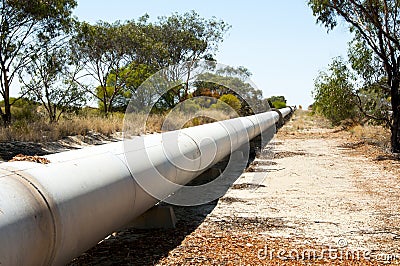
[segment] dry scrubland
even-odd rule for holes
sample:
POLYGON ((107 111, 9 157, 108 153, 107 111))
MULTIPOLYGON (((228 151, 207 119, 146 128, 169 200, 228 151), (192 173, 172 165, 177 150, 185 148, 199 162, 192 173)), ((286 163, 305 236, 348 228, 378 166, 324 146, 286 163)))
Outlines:
MULTIPOLYGON (((169 117, 166 115, 158 115, 131 114, 125 119, 125 113, 115 113, 111 114, 106 117, 98 113, 93 111, 88 114, 78 115, 65 115, 56 123, 50 124, 44 117, 30 117, 19 119, 9 128, 0 127, 0 141, 18 141, 37 142, 56 141, 69 136, 84 136, 93 132, 107 136, 112 136, 114 133, 121 132, 124 128, 133 135, 139 135, 143 134, 177 129, 183 127, 195 126, 203 123, 232 118, 236 116, 233 114, 225 114, 218 111, 209 110, 194 114, 179 114, 175 113, 169 117), (167 116, 169 121, 165 124, 165 116, 167 116), (208 120, 204 117, 212 117, 208 120), (202 118, 192 119, 199 116, 202 118)), ((376 146, 385 151, 388 152, 390 148, 390 131, 380 126, 362 126, 358 125, 346 129, 337 127, 336 130, 345 130, 350 133, 350 136, 360 140, 364 144, 376 146)), ((298 110, 297 113, 303 113, 294 120, 290 127, 296 130, 303 130, 307 128, 310 121, 316 121, 325 127, 330 128, 329 122, 319 116, 306 111, 298 110)))
POLYGON ((122 130, 122 116, 111 116, 106 118, 97 116, 81 117, 75 116, 77 117, 64 118, 56 123, 50 124, 45 121, 26 122, 24 121, 14 123, 11 127, 8 128, 0 127, 0 141, 20 141, 37 142, 56 141, 68 136, 73 136, 77 135, 84 136, 91 132, 95 132, 109 136, 114 133, 122 130))
POLYGON ((115 233, 78 258, 72 261, 70 265, 253 265, 380 265, 384 263, 400 264, 400 257, 387 261, 375 257, 378 253, 399 254, 398 240, 400 223, 398 213, 400 162, 387 153, 389 132, 379 127, 354 127, 348 130, 331 127, 325 119, 312 115, 308 112, 299 110, 291 120, 278 133, 275 139, 260 152, 254 161, 222 198, 205 205, 194 207, 174 207, 178 220, 177 228, 166 230, 139 230, 131 228, 115 233), (344 253, 364 248, 371 252, 370 257, 334 258, 327 251, 321 257, 321 252, 329 248, 337 249, 344 253), (304 259, 291 257, 311 250, 317 252, 304 259), (278 258, 278 251, 283 249, 286 253, 278 258))
POLYGON ((26 119, 17 120, 9 128, 0 127, 0 141, 4 142, 9 141, 43 142, 52 141, 57 141, 69 136, 85 136, 91 133, 101 134, 107 137, 111 136, 115 133, 125 130, 132 135, 140 135, 154 132, 158 132, 171 130, 198 125, 204 123, 227 119, 234 117, 234 114, 226 114, 216 111, 208 110, 194 114, 177 114, 176 112, 165 122, 165 117, 169 115, 153 114, 149 115, 143 114, 129 114, 126 119, 124 113, 116 113, 110 114, 106 117, 100 114, 78 115, 68 115, 64 116, 56 123, 48 123, 46 119, 42 118, 35 118, 33 122, 26 119), (211 120, 206 118, 211 116, 211 120), (202 116, 199 118, 192 118, 202 116))
POLYGON ((73 115, 64 115, 57 123, 49 124, 45 118, 41 117, 32 117, 32 113, 21 117, 8 128, 0 127, 0 161, 7 161, 19 154, 32 156, 37 155, 41 156, 46 154, 79 148, 89 145, 97 145, 122 139, 122 130, 127 137, 172 130, 184 127, 188 127, 230 118, 234 117, 234 114, 226 114, 213 110, 204 110, 196 114, 192 114, 174 113, 170 115, 150 114, 152 115, 138 114, 131 114, 126 117, 124 113, 113 113, 106 117, 96 112, 92 111, 87 114, 73 115))

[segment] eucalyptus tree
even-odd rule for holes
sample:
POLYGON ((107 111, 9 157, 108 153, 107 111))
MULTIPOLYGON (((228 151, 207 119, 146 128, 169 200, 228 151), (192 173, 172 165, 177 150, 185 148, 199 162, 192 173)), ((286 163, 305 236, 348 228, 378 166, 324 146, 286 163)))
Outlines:
POLYGON ((125 34, 123 30, 123 25, 118 21, 112 24, 105 22, 99 22, 94 25, 84 22, 79 23, 76 29, 76 33, 71 42, 77 59, 81 62, 83 69, 80 75, 75 80, 82 88, 86 88, 88 93, 98 100, 105 114, 107 114, 113 110, 113 105, 118 96, 123 92, 123 88, 120 84, 119 79, 121 69, 125 67, 128 63, 128 52, 131 46, 130 37, 125 34), (113 74, 115 79, 113 87, 108 86, 109 74, 113 74), (88 80, 96 82, 90 85, 86 84, 88 80))
POLYGON ((363 123, 367 121, 377 124, 389 126, 391 122, 389 108, 390 110, 390 89, 387 85, 386 81, 385 72, 380 62, 369 48, 362 42, 358 38, 354 38, 349 44, 348 53, 348 61, 341 58, 335 58, 332 63, 328 66, 328 71, 321 71, 315 81, 315 87, 313 92, 314 100, 314 110, 318 111, 330 120, 335 125, 339 124, 344 120, 351 120, 363 123))
POLYGON ((317 21, 326 27, 330 30, 336 27, 340 18, 349 25, 350 29, 355 35, 359 39, 374 53, 379 60, 385 72, 387 86, 390 90, 390 98, 392 111, 392 115, 390 123, 391 135, 391 145, 393 153, 400 153, 400 94, 399 90, 400 82, 400 19, 400 4, 398 0, 309 0, 308 4, 312 9, 317 21))
POLYGON ((208 72, 198 75, 197 79, 194 83, 196 90, 193 96, 212 96, 217 98, 227 94, 231 94, 237 97, 241 102, 240 115, 248 115, 267 111, 267 107, 262 100, 262 91, 256 88, 249 80, 251 73, 246 68, 242 67, 235 68, 229 67, 225 67, 220 69, 216 69, 214 73, 208 72))
POLYGON ((37 54, 38 48, 35 38, 39 36, 49 36, 51 39, 60 33, 59 29, 68 30, 71 24, 71 16, 72 10, 76 5, 76 0, 50 0, 46 1, 36 0, 25 1, 17 0, 0 0, 0 94, 4 101, 4 112, 0 107, 0 113, 5 127, 11 123, 11 107, 14 102, 10 100, 10 89, 20 71, 25 68, 32 59, 33 55, 37 54))
MULTIPOLYGON (((197 65, 198 60, 211 58, 216 52, 219 44, 223 41, 223 38, 230 26, 221 20, 214 18, 208 19, 200 17, 196 12, 192 11, 181 15, 176 13, 168 17, 160 17, 154 22, 149 22, 149 16, 145 15, 136 21, 129 21, 123 24, 123 28, 124 36, 128 36, 130 47, 127 49, 128 63, 127 67, 120 73, 119 77, 112 77, 112 83, 118 84, 117 78, 121 84, 125 84, 133 97, 143 98, 146 95, 153 99, 156 91, 156 86, 148 92, 138 92, 137 89, 141 82, 151 74, 160 71, 159 78, 163 77, 170 82, 183 84, 175 86, 165 93, 162 87, 158 96, 160 100, 157 104, 157 110, 168 109, 173 107, 178 103, 188 98, 190 88, 189 84, 193 70, 197 65), (129 78, 131 81, 124 81, 129 78), (137 80, 133 84, 132 80, 137 80)), ((147 99, 146 102, 151 101, 151 99, 147 99)), ((160 81, 162 85, 165 82, 160 81)))
POLYGON ((86 103, 85 92, 74 82, 74 78, 78 75, 80 69, 79 65, 71 59, 70 50, 63 37, 60 39, 55 39, 45 38, 40 41, 40 48, 39 53, 31 56, 31 61, 20 75, 20 82, 24 85, 22 89, 22 93, 34 101, 42 104, 47 113, 50 123, 57 122, 62 114, 67 111, 80 107, 86 103))
MULTIPOLYGON (((193 11, 182 15, 176 13, 168 17, 160 17, 154 22, 149 22, 149 16, 145 15, 137 20, 131 20, 123 23, 119 22, 112 23, 100 22, 94 25, 86 23, 80 23, 72 43, 79 59, 84 67, 82 74, 78 80, 82 87, 87 86, 87 81, 89 77, 95 82, 88 89, 89 93, 98 100, 105 113, 112 111, 114 105, 118 107, 122 106, 125 98, 130 95, 134 97, 139 84, 138 81, 142 81, 150 75, 158 71, 164 71, 166 78, 186 84, 175 88, 169 93, 173 100, 168 102, 172 106, 188 97, 190 72, 199 59, 208 58, 215 54, 218 46, 229 27, 226 23, 215 18, 207 19, 201 17, 193 11)), ((170 97, 164 94, 159 97, 170 97)), ((153 97, 153 92, 148 95, 153 97)), ((145 96, 142 92, 140 97, 145 96)))
MULTIPOLYGON (((149 66, 145 64, 140 64, 133 62, 128 65, 122 68, 117 72, 113 71, 108 75, 107 80, 107 90, 110 90, 109 95, 118 90, 118 93, 114 99, 113 106, 114 110, 124 111, 128 105, 130 100, 136 101, 138 106, 147 106, 151 101, 156 93, 154 90, 138 90, 139 86, 148 78, 154 73, 153 69, 149 66)), ((102 91, 98 91, 98 93, 102 93, 102 91)), ((104 106, 100 106, 102 110, 104 106)))
POLYGON ((190 88, 189 83, 192 76, 192 72, 196 65, 199 59, 211 60, 218 50, 219 45, 223 40, 225 35, 231 26, 225 22, 214 17, 207 19, 202 17, 194 11, 181 14, 176 13, 168 17, 164 16, 159 18, 158 22, 151 26, 151 35, 154 42, 158 48, 159 59, 157 61, 159 69, 169 67, 166 71, 170 79, 177 81, 181 80, 184 85, 174 89, 179 102, 188 98, 190 88))
POLYGON ((378 57, 363 41, 358 38, 355 38, 350 42, 348 51, 349 63, 356 79, 356 82, 359 86, 355 88, 354 92, 356 99, 356 103, 360 111, 367 119, 375 124, 378 124, 390 127, 392 122, 391 113, 391 106, 390 102, 391 94, 391 89, 388 85, 387 80, 386 73, 382 64, 378 57))

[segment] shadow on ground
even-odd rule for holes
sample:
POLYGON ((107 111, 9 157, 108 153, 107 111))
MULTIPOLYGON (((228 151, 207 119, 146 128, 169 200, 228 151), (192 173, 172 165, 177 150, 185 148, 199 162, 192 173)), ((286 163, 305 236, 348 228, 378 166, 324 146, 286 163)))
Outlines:
MULTIPOLYGON (((173 207, 177 220, 176 228, 172 229, 151 229, 147 230, 131 228, 115 233, 100 243, 77 258, 70 262, 69 266, 92 265, 154 265, 161 259, 168 256, 169 252, 180 246, 183 240, 198 228, 217 205, 218 200, 213 201, 203 205, 188 207, 175 206, 173 207)), ((202 174, 187 185, 190 186, 198 186, 212 181, 222 173, 228 165, 231 156, 227 157, 202 174)), ((221 187, 224 195, 233 183, 243 172, 243 168, 238 167, 234 172, 230 180, 226 185, 221 187)), ((244 162, 244 167, 248 166, 253 161, 255 156, 250 155, 247 162, 244 162)), ((256 143, 252 145, 252 153, 261 148, 256 143)))
POLYGON ((45 150, 42 144, 30 142, 24 142, 12 141, 10 142, 0 142, 0 160, 7 161, 11 160, 15 155, 21 154, 29 156, 36 156, 34 155, 41 156, 46 155, 51 153, 51 151, 47 150, 45 150))
POLYGON ((162 258, 168 256, 169 252, 181 244, 185 237, 193 232, 204 220, 209 213, 215 208, 217 201, 215 201, 204 205, 192 207, 174 207, 175 214, 178 220, 177 224, 175 229, 158 229, 142 230, 131 228, 124 230, 113 235, 72 261, 68 266, 87 265, 154 265, 162 258))
POLYGON ((119 141, 120 139, 107 136, 93 132, 84 136, 65 137, 61 140, 54 142, 46 142, 40 143, 32 142, 14 141, 0 142, 0 161, 8 161, 17 155, 21 154, 27 156, 42 156, 50 154, 55 153, 81 148, 85 146, 92 145, 100 145, 105 144, 111 142, 119 141))

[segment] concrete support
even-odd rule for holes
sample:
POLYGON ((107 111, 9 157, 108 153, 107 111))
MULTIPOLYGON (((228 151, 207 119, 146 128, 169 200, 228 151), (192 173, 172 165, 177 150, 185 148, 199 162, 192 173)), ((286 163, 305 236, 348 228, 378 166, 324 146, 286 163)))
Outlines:
POLYGON ((168 229, 175 228, 177 221, 172 206, 162 206, 158 205, 153 207, 137 218, 135 219, 131 225, 131 227, 138 229, 168 229))

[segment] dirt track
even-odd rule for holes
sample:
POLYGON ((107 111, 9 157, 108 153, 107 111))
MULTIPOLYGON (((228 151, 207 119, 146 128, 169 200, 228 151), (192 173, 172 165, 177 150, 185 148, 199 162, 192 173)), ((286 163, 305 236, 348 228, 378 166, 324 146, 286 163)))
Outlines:
POLYGON ((176 229, 151 231, 130 229, 117 233, 73 262, 73 265, 96 264, 151 265, 155 264, 164 265, 260 265, 292 265, 323 264, 358 265, 387 263, 400 264, 400 224, 399 199, 400 193, 399 174, 400 162, 374 152, 370 152, 372 148, 361 147, 348 133, 325 127, 323 122, 309 117, 305 112, 298 112, 294 119, 286 125, 256 159, 248 172, 243 174, 219 201, 201 207, 185 208, 176 208, 177 216, 180 220, 176 229))

